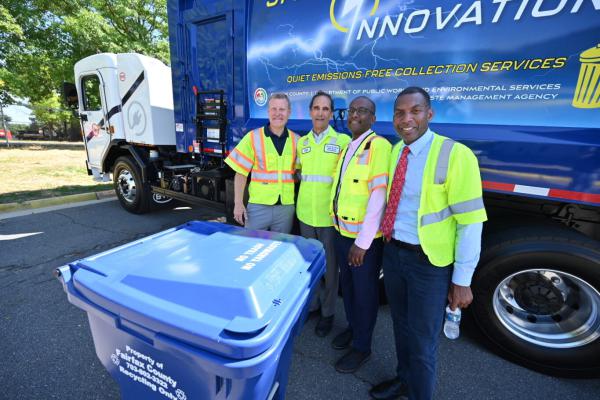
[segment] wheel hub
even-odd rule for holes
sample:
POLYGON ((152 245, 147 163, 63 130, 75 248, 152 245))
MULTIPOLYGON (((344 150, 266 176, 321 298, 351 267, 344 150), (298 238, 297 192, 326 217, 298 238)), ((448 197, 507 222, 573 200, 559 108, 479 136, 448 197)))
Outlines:
POLYGON ((523 274, 515 278, 511 284, 514 288, 514 297, 518 305, 523 309, 534 314, 541 315, 551 315, 559 312, 564 304, 564 300, 563 295, 559 289, 552 283, 552 281, 542 274, 533 273, 523 274))
POLYGON ((526 341, 541 346, 551 348, 571 348, 583 346, 594 341, 600 337, 600 294, 592 285, 580 278, 562 271, 546 269, 527 269, 508 276, 498 284, 493 297, 493 310, 500 323, 513 334, 526 341))
POLYGON ((126 202, 131 203, 135 202, 136 192, 136 186, 134 178, 130 171, 126 169, 122 169, 119 173, 117 180, 117 189, 120 195, 126 202))

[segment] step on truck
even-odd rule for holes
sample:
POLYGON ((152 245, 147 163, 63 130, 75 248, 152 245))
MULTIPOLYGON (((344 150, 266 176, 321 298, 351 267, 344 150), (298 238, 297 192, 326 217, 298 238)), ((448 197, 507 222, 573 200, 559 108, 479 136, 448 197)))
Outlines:
POLYGON ((222 161, 248 131, 267 123, 267 101, 273 92, 286 92, 293 104, 289 128, 304 134, 311 128, 307 102, 318 89, 329 92, 335 98, 335 128, 344 132, 344 112, 350 100, 357 95, 367 95, 377 103, 376 131, 395 143, 398 139, 391 125, 393 103, 398 93, 407 86, 421 86, 431 94, 435 111, 432 129, 470 147, 479 159, 489 220, 485 225, 481 259, 472 283, 475 299, 470 311, 491 347, 513 361, 549 374, 579 377, 597 375, 600 370, 600 0, 449 0, 445 2, 381 0, 264 0, 250 1, 168 0, 170 68, 155 59, 135 54, 96 54, 82 60, 75 65, 75 86, 64 88, 81 119, 89 172, 96 180, 112 180, 121 205, 130 212, 142 213, 176 200, 232 212, 233 173, 222 161))

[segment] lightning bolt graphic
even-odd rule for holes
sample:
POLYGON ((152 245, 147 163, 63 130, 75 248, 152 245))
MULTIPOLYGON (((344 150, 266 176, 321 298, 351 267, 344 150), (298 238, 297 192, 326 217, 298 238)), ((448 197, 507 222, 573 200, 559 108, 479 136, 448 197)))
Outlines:
MULTIPOLYGON (((277 32, 276 39, 272 37, 258 41, 251 41, 247 54, 248 63, 257 62, 266 82, 279 90, 292 90, 296 87, 284 85, 281 79, 288 75, 296 75, 311 72, 324 72, 365 71, 369 69, 378 68, 380 64, 386 66, 391 63, 400 65, 403 61, 402 57, 394 59, 384 52, 379 54, 378 48, 382 45, 377 38, 369 41, 363 40, 355 43, 356 33, 363 13, 374 14, 377 10, 381 13, 390 14, 401 11, 398 3, 388 4, 380 8, 380 0, 346 0, 336 9, 338 14, 345 22, 343 26, 348 28, 343 33, 353 38, 343 53, 348 38, 341 36, 339 41, 332 42, 332 35, 339 35, 340 29, 329 18, 321 24, 317 24, 308 32, 299 32, 294 24, 286 23, 272 27, 272 32, 277 32), (352 27, 354 32, 348 32, 352 27)), ((316 82, 302 86, 298 86, 298 90, 319 89, 334 91, 345 90, 349 87, 362 88, 366 81, 373 81, 368 87, 376 87, 382 83, 376 77, 359 81, 345 81, 341 80, 316 82)), ((307 115, 294 110, 294 118, 307 119, 307 115)), ((407 81, 401 77, 395 77, 400 85, 408 85, 407 81)), ((348 97, 341 93, 339 96, 343 105, 348 97)), ((402 0, 409 3, 414 0, 402 0)), ((397 57, 401 54, 392 53, 397 57)), ((407 6, 402 6, 403 11, 407 6)))
POLYGON ((344 56, 348 54, 350 46, 359 14, 363 4, 365 0, 346 0, 342 12, 342 16, 349 14, 354 9, 354 14, 352 17, 352 23, 349 31, 342 51, 342 55, 344 56))
POLYGON ((358 7, 359 9, 363 2, 363 0, 346 0, 346 1, 342 10, 342 17, 346 16, 349 12, 358 7))
POLYGON ((140 123, 141 119, 141 115, 139 111, 136 111, 133 117, 133 126, 136 126, 140 123))

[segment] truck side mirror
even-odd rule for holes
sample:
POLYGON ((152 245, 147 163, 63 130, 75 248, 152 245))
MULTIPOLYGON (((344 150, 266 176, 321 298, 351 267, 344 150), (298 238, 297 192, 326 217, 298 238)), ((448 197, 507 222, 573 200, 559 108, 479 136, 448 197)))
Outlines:
POLYGON ((73 111, 77 110, 79 105, 77 92, 75 84, 68 82, 63 82, 62 91, 63 97, 63 101, 66 107, 73 111))

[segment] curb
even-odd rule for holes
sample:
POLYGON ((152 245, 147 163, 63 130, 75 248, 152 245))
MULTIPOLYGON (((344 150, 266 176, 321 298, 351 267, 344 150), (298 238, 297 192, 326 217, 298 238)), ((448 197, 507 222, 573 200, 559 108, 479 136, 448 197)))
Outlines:
POLYGON ((43 141, 27 140, 23 141, 19 140, 13 140, 8 142, 8 147, 4 140, 0 138, 0 147, 5 149, 10 148, 20 148, 30 146, 38 146, 43 148, 56 149, 77 150, 79 149, 84 150, 85 148, 83 142, 49 141, 43 141))
POLYGON ((19 202, 0 204, 0 213, 12 212, 17 211, 41 208, 46 207, 79 202, 105 199, 116 196, 113 190, 105 190, 107 191, 94 192, 77 194, 55 197, 19 202))

